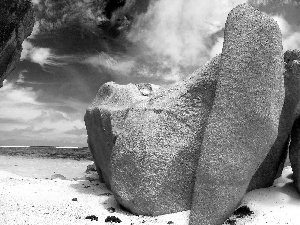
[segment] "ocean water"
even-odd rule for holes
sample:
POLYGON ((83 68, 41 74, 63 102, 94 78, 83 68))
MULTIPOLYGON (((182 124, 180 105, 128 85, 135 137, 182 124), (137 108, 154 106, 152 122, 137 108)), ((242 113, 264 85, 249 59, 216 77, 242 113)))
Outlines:
POLYGON ((22 156, 36 158, 53 158, 55 159, 62 158, 80 160, 92 160, 92 157, 88 148, 89 147, 81 147, 83 148, 75 147, 67 147, 45 146, 0 146, 0 155, 13 156, 22 156))

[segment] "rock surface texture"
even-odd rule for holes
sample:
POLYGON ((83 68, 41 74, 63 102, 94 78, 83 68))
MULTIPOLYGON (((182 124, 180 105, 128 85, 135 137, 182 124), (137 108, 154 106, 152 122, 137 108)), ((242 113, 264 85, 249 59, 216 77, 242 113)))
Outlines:
POLYGON ((295 165, 295 160, 299 160, 297 156, 299 154, 297 148, 300 149, 300 144, 296 139, 298 138, 297 133, 297 119, 300 114, 300 62, 299 64, 300 56, 300 51, 296 50, 287 50, 284 55, 285 69, 284 73, 285 98, 279 122, 278 135, 275 142, 271 148, 267 156, 253 177, 248 188, 248 191, 260 188, 263 188, 271 186, 276 178, 280 176, 281 174, 288 151, 290 152, 290 160, 294 170, 295 170, 295 175, 300 174, 295 165), (292 140, 289 146, 290 140, 292 134, 292 140), (294 123, 294 128, 292 129, 294 123))
POLYGON ((229 13, 225 27, 224 42, 221 58, 219 78, 214 104, 207 125, 204 135, 196 175, 192 207, 190 217, 190 225, 215 225, 222 224, 233 212, 246 192, 250 182, 256 171, 267 155, 277 136, 280 116, 284 98, 284 88, 283 67, 281 33, 277 24, 273 19, 246 4, 242 4, 235 8, 229 13))
POLYGON ((184 81, 166 90, 161 89, 151 95, 145 96, 149 91, 149 85, 132 85, 122 86, 109 83, 100 88, 97 98, 87 111, 85 118, 89 138, 88 142, 96 162, 100 168, 106 184, 111 188, 120 204, 135 214, 152 215, 157 215, 181 211, 190 209, 194 182, 195 171, 201 142, 207 119, 213 103, 218 72, 218 66, 220 57, 216 57, 203 68, 197 71, 184 81))
POLYGON ((123 85, 118 85, 112 82, 110 82, 101 86, 94 101, 88 109, 85 116, 85 120, 88 136, 88 144, 96 165, 100 180, 106 183, 107 187, 110 188, 111 170, 110 171, 111 164, 110 160, 112 149, 119 133, 121 133, 123 129, 122 124, 126 116, 129 109, 134 103, 148 99, 149 97, 157 87, 149 85, 138 85, 130 84, 125 86, 123 85))
POLYGON ((293 176, 295 185, 298 192, 300 193, 300 87, 300 50, 294 50, 292 51, 287 51, 284 56, 285 61, 286 65, 286 72, 285 74, 289 82, 289 89, 288 87, 290 97, 288 99, 289 102, 294 103, 293 108, 289 109, 290 115, 289 119, 294 122, 291 133, 291 139, 289 149, 289 153, 291 165, 293 172, 293 176))
POLYGON ((3 84, 3 81, 16 66, 19 61, 22 49, 22 44, 23 40, 31 34, 33 28, 34 22, 34 14, 32 6, 30 0, 1 0, 0 3, 0 66, 0 88, 3 84))
POLYGON ((152 97, 147 101, 138 103, 128 111, 123 124, 123 131, 118 137, 112 152, 111 161, 111 168, 112 172, 111 183, 112 190, 115 194, 117 200, 126 208, 135 214, 150 215, 157 215, 176 212, 191 209, 191 204, 195 174, 200 147, 207 120, 212 106, 215 93, 216 83, 218 72, 219 56, 203 68, 195 73, 183 82, 167 90, 163 90, 152 97))

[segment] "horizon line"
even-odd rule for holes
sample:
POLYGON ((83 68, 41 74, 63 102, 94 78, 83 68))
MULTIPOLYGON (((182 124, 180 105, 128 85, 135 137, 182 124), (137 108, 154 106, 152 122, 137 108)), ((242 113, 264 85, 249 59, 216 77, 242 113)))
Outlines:
POLYGON ((20 148, 23 147, 27 148, 32 147, 48 147, 63 148, 88 148, 88 146, 81 147, 75 146, 43 146, 39 145, 35 146, 15 146, 11 145, 13 146, 0 146, 1 147, 17 147, 15 148, 20 147, 20 148))

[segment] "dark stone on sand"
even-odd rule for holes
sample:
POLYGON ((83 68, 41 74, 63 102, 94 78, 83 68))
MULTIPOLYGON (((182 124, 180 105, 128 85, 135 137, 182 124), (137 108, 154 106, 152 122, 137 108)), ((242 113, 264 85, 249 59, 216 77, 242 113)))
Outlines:
POLYGON ((253 210, 252 212, 249 207, 245 205, 241 206, 237 209, 234 211, 233 215, 237 218, 243 218, 247 216, 251 216, 253 214, 253 210))
POLYGON ((111 207, 107 209, 109 212, 114 213, 116 211, 115 208, 111 207))
POLYGON ((100 196, 111 196, 113 194, 109 193, 104 193, 100 194, 100 196))
POLYGON ((97 169, 95 163, 92 164, 87 166, 87 168, 85 172, 87 173, 91 173, 92 172, 97 171, 97 169))
POLYGON ((237 222, 236 218, 237 219, 238 219, 250 216, 255 213, 252 211, 251 211, 249 207, 245 205, 241 206, 237 209, 234 211, 232 216, 226 220, 224 224, 235 225, 237 222))
POLYGON ((94 215, 90 215, 90 216, 85 217, 85 219, 90 219, 88 220, 95 221, 93 220, 98 221, 98 217, 94 215))
POLYGON ((121 223, 122 221, 117 217, 113 216, 109 216, 105 219, 105 223, 106 222, 121 223))

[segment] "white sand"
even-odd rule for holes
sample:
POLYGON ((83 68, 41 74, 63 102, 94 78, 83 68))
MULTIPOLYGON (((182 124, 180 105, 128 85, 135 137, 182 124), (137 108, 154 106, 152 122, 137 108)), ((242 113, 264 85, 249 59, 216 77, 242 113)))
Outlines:
MULTIPOLYGON (((115 216, 121 220, 121 224, 131 225, 146 224, 165 224, 188 225, 188 221, 189 211, 155 217, 137 216, 131 214, 120 209, 111 192, 107 190, 103 184, 96 180, 96 174, 93 174, 85 176, 84 172, 87 165, 91 164, 91 161, 80 161, 59 159, 31 159, 20 157, 12 157, 0 156, 0 224, 17 225, 62 224, 60 225, 77 224, 118 224, 120 223, 106 223, 105 220, 108 216, 115 216), (53 174, 60 174, 66 177, 68 180, 54 179, 50 180, 53 174), (98 216, 98 221, 92 221, 84 218, 91 215, 98 216), (117 212, 109 212, 107 209, 111 207, 115 208, 117 212), (77 201, 71 200, 77 197, 77 201)), ((254 213, 250 216, 236 219, 236 225, 283 224, 300 225, 300 199, 299 194, 295 191, 292 181, 289 177, 291 173, 291 168, 287 167, 284 171, 283 176, 276 181, 274 187, 252 191, 245 196, 241 204, 247 204, 254 213)), ((234 215, 230 219, 235 219, 234 215)))
POLYGON ((85 173, 86 166, 92 163, 92 161, 84 160, 81 161, 65 159, 50 159, 32 158, 5 156, 0 156, 0 170, 7 171, 21 176, 35 178, 51 178, 51 175, 56 174, 63 174, 66 178, 71 179, 77 177, 84 177, 85 173))
POLYGON ((121 210, 110 191, 108 191, 104 184, 94 179, 96 174, 84 176, 85 167, 93 162, 89 161, 81 161, 58 159, 31 159, 19 157, 12 157, 0 156, 0 225, 37 225, 56 224, 60 225, 91 224, 118 224, 120 223, 106 223, 105 220, 108 216, 116 216, 122 221, 120 224, 131 225, 146 224, 167 224, 171 221, 176 225, 188 225, 189 211, 174 214, 155 217, 136 216, 121 210), (68 178, 67 180, 55 179, 51 180, 51 176, 55 174, 60 174, 68 178), (91 215, 98 216, 98 221, 92 221, 84 218, 91 215), (116 212, 112 213, 106 210, 111 207, 115 208, 116 212), (77 198, 77 201, 72 201, 73 198, 77 198))
POLYGON ((255 213, 250 217, 246 217, 237 221, 236 225, 258 225, 262 224, 279 225, 300 225, 300 196, 297 192, 294 186, 292 178, 292 170, 290 166, 284 168, 282 176, 275 181, 273 186, 269 188, 260 189, 249 192, 243 199, 242 204, 246 204, 255 213))

